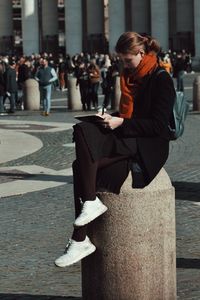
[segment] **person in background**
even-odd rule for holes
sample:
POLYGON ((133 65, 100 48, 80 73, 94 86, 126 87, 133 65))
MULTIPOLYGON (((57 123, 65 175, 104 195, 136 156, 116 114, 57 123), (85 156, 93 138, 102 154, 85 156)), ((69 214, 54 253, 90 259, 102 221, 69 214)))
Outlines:
POLYGON ((18 70, 18 74, 17 78, 18 84, 18 91, 20 91, 20 98, 19 96, 18 101, 17 105, 23 110, 24 108, 23 91, 24 84, 26 80, 32 77, 31 63, 29 59, 26 57, 21 57, 19 61, 18 70))
POLYGON ((89 64, 88 68, 89 80, 89 93, 90 101, 92 104, 94 109, 97 109, 98 107, 98 92, 100 81, 100 70, 96 63, 94 63, 93 61, 89 64))
MULTIPOLYGON (((4 74, 5 78, 5 80, 6 94, 9 99, 10 103, 10 108, 9 112, 12 113, 16 112, 15 111, 16 100, 16 96, 18 89, 17 80, 16 69, 16 62, 12 60, 10 62, 9 60, 9 65, 8 65, 4 74)), ((5 96, 4 99, 5 101, 5 96)))
POLYGON ((104 95, 103 107, 106 109, 108 108, 109 104, 111 104, 110 108, 112 105, 111 101, 113 100, 114 94, 114 90, 116 83, 116 76, 119 75, 117 66, 115 63, 108 68, 106 73, 103 78, 103 76, 102 75, 103 80, 101 84, 102 90, 102 91, 104 95))
POLYGON ((82 109, 83 111, 90 110, 91 110, 90 100, 88 96, 89 82, 89 77, 86 64, 85 64, 83 60, 82 63, 81 61, 78 69, 77 68, 76 75, 77 79, 76 86, 78 86, 79 84, 81 97, 82 109))
POLYGON ((178 52, 177 55, 174 66, 173 73, 174 78, 176 78, 177 86, 177 91, 185 92, 184 91, 184 82, 183 80, 186 67, 185 62, 185 60, 181 52, 178 52))
POLYGON ((0 114, 6 113, 5 112, 4 103, 3 99, 4 101, 4 98, 6 90, 4 76, 4 68, 3 63, 0 63, 0 114))
POLYGON ((160 59, 160 66, 163 67, 172 77, 173 71, 173 70, 170 58, 168 54, 165 54, 165 56, 161 58, 160 59))
POLYGON ((41 100, 43 107, 43 113, 41 113, 45 116, 49 116, 51 107, 51 97, 52 87, 52 83, 57 80, 57 75, 54 68, 50 67, 48 64, 48 59, 46 58, 42 58, 40 61, 40 66, 36 72, 35 77, 35 78, 39 83, 40 92, 41 100))
POLYGON ((59 85, 59 89, 62 91, 64 91, 66 86, 66 81, 65 83, 67 68, 66 63, 63 58, 64 57, 60 57, 59 60, 58 67, 58 71, 59 85))
POLYGON ((77 262, 95 251, 97 247, 87 234, 87 224, 106 212, 107 208, 98 196, 98 192, 103 191, 119 194, 120 190, 130 171, 133 175, 133 188, 142 188, 147 185, 153 180, 165 163, 168 157, 170 134, 169 126, 172 115, 175 96, 174 84, 170 75, 166 72, 159 72, 160 68, 157 55, 160 50, 158 42, 151 37, 142 36, 135 32, 126 32, 119 37, 115 48, 124 66, 120 75, 121 87, 121 95, 119 111, 112 115, 105 113, 100 113, 102 121, 97 123, 83 122, 77 123, 74 127, 74 136, 76 155, 76 159, 73 163, 73 171, 75 214, 74 229, 70 240, 63 255, 54 261, 57 267, 65 267, 77 262))

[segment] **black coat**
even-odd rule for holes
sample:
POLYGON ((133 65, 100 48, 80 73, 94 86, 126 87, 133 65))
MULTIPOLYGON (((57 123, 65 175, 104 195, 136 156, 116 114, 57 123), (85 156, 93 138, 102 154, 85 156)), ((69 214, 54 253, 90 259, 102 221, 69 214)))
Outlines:
MULTIPOLYGON (((111 157, 114 155, 124 155, 137 160, 142 168, 144 176, 145 184, 149 184, 158 173, 165 163, 168 157, 169 151, 169 144, 170 136, 168 126, 172 117, 173 106, 175 98, 175 91, 172 79, 167 72, 162 72, 157 74, 158 68, 154 73, 145 77, 138 91, 137 95, 134 99, 134 112, 131 119, 125 119, 121 126, 113 130, 108 130, 91 123, 83 122, 76 125, 80 126, 91 154, 93 161, 98 160, 104 157, 111 157)), ((112 177, 109 178, 112 182, 112 177)), ((113 115, 119 115, 117 113, 113 115)))
POLYGON ((4 96, 6 91, 5 90, 5 82, 4 77, 2 72, 0 72, 0 96, 4 96))
POLYGON ((11 93, 16 93, 18 89, 16 77, 16 70, 10 67, 9 66, 6 70, 5 74, 4 72, 5 78, 6 91, 10 92, 11 93))
POLYGON ((153 74, 145 77, 134 102, 134 116, 130 119, 125 119, 122 125, 119 129, 122 136, 127 137, 134 137, 137 141, 138 151, 140 155, 146 175, 146 182, 147 184, 156 176, 167 160, 169 152, 169 140, 170 138, 168 126, 172 117, 173 106, 175 98, 175 91, 172 79, 167 72, 162 72, 158 75, 156 74, 158 69, 153 74))

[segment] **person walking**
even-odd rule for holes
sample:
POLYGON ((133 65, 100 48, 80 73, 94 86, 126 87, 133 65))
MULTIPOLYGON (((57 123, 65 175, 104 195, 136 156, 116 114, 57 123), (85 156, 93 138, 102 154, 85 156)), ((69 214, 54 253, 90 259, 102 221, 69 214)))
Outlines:
POLYGON ((100 81, 100 70, 96 63, 92 62, 91 62, 88 67, 89 81, 89 91, 90 103, 92 103, 93 107, 93 109, 97 109, 98 107, 98 92, 100 81))
POLYGON ((116 46, 116 51, 123 64, 123 69, 120 75, 121 87, 121 95, 119 111, 112 115, 106 113, 101 115, 102 121, 97 123, 81 122, 74 125, 74 136, 76 155, 76 159, 73 163, 75 214, 74 229, 64 254, 55 260, 56 267, 65 267, 77 262, 95 251, 96 247, 87 234, 87 224, 106 212, 107 208, 98 197, 98 192, 103 191, 119 194, 120 190, 130 171, 133 173, 133 188, 142 188, 150 183, 158 173, 165 163, 168 157, 170 134, 169 126, 173 113, 173 107, 175 96, 175 90, 171 76, 166 72, 158 72, 160 68, 157 55, 160 49, 158 42, 151 37, 142 36, 135 32, 126 32, 119 37, 116 46), (140 171, 140 176, 134 178, 136 166, 140 171))
POLYGON ((54 68, 50 67, 48 64, 48 59, 46 58, 42 58, 40 62, 40 66, 36 72, 35 77, 35 78, 39 83, 40 92, 41 102, 43 106, 43 113, 41 113, 45 116, 49 116, 50 111, 51 107, 51 97, 52 87, 52 83, 57 80, 57 75, 54 68))
MULTIPOLYGON (((16 96, 18 89, 17 81, 16 68, 16 62, 13 60, 11 60, 8 65, 4 74, 5 78, 6 95, 9 99, 10 103, 10 108, 9 112, 11 113, 13 113, 15 112, 16 100, 16 96)), ((5 101, 5 96, 4 99, 5 101)))
POLYGON ((173 75, 176 79, 177 83, 177 91, 185 92, 184 91, 184 82, 183 80, 186 67, 185 60, 181 52, 180 51, 177 55, 175 62, 173 75))
POLYGON ((18 101, 17 105, 22 111, 24 108, 24 97, 23 92, 24 88, 24 84, 26 80, 32 77, 31 63, 29 59, 26 57, 21 57, 18 63, 18 77, 17 75, 18 81, 18 90, 20 94, 20 97, 18 97, 18 101))
POLYGON ((0 114, 6 113, 5 112, 4 103, 3 99, 4 101, 4 98, 6 90, 5 84, 4 73, 4 67, 2 63, 0 63, 0 114))
POLYGON ((79 84, 81 98, 82 108, 83 111, 89 110, 91 109, 90 100, 88 96, 89 82, 89 76, 87 71, 87 67, 85 63, 82 61, 79 66, 79 67, 76 72, 76 76, 77 80, 76 85, 77 87, 79 84))

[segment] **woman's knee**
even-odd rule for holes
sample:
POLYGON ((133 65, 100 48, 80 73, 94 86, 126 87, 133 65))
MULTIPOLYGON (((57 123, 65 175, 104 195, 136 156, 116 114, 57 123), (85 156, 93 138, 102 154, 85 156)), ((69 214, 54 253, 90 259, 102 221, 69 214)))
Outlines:
POLYGON ((72 164, 72 167, 73 173, 77 171, 78 167, 78 163, 77 160, 74 160, 72 164))
POLYGON ((83 136, 83 133, 81 127, 77 124, 73 126, 74 131, 73 132, 73 141, 77 141, 77 139, 81 136, 83 136))

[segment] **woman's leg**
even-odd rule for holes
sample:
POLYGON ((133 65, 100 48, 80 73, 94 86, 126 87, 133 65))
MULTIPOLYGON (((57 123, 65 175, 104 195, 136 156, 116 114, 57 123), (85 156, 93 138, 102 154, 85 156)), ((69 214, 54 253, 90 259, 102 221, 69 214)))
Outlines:
MULTIPOLYGON (((74 196, 75 214, 75 218, 77 218, 81 212, 81 206, 82 208, 81 201, 82 190, 81 181, 77 160, 75 160, 72 165, 73 173, 73 178, 74 196)), ((84 226, 75 228, 73 233, 72 235, 72 239, 78 241, 82 241, 85 239, 87 231, 87 225, 84 226)))
MULTIPOLYGON (((75 129, 76 152, 77 156, 77 160, 73 164, 74 193, 75 209, 75 216, 76 218, 80 215, 82 207, 80 199, 84 202, 90 200, 89 202, 96 199, 96 182, 97 170, 98 172, 98 184, 102 188, 108 189, 112 192, 118 192, 121 186, 126 178, 128 174, 128 161, 126 156, 119 156, 111 158, 104 158, 99 161, 93 162, 90 155, 87 144, 86 144, 80 127, 75 129), (101 170, 104 170, 110 166, 110 173, 107 172, 108 176, 105 177, 106 172, 102 172, 102 182, 101 179, 101 170), (109 183, 110 179, 112 174, 112 180, 110 185, 109 183), (103 184, 107 181, 107 185, 103 184), (85 170, 87 170, 87 176, 85 171, 85 170)), ((87 231, 87 225, 82 225, 84 226, 75 227, 72 235, 72 239, 76 241, 82 241, 85 239, 87 231)))
POLYGON ((74 129, 74 135, 76 154, 76 165, 77 163, 78 172, 80 177, 79 184, 81 183, 82 190, 81 193, 82 193, 81 197, 83 202, 89 200, 95 200, 96 196, 96 182, 97 172, 98 170, 114 163, 128 158, 128 156, 123 155, 125 156, 119 155, 114 157, 108 158, 104 158, 99 161, 93 161, 83 135, 82 130, 79 126, 75 126, 74 129))
MULTIPOLYGON (((77 159, 73 164, 74 191, 75 209, 75 213, 76 217, 80 214, 80 210, 82 215, 82 209, 80 201, 80 197, 85 193, 85 201, 83 205, 88 202, 92 203, 96 202, 94 201, 87 201, 86 195, 90 195, 91 200, 96 196, 96 183, 97 171, 107 168, 109 166, 113 167, 113 165, 117 164, 121 161, 125 161, 125 165, 128 160, 126 156, 120 156, 112 158, 104 158, 97 162, 93 162, 91 157, 89 151, 88 147, 84 139, 81 128, 76 126, 74 138, 75 138, 77 159)), ((72 235, 72 238, 64 254, 55 261, 55 264, 60 267, 65 267, 77 262, 83 258, 93 253, 96 249, 95 245, 91 242, 87 235, 87 225, 75 227, 72 235)), ((114 170, 114 174, 111 172, 113 175, 116 174, 116 170, 120 170, 119 174, 124 173, 123 180, 117 183, 117 185, 121 184, 122 185, 128 173, 127 171, 123 172, 118 168, 114 170)), ((115 177, 118 179, 120 175, 115 177)), ((100 176, 98 173, 98 177, 100 176)))

